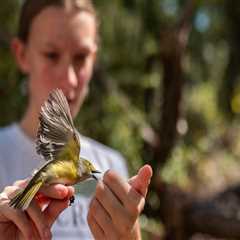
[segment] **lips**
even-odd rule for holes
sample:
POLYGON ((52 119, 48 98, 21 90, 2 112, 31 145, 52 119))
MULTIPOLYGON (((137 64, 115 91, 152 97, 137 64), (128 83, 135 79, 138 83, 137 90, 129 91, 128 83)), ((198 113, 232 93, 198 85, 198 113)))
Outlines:
POLYGON ((67 97, 68 104, 69 103, 70 103, 74 101, 74 99, 67 97))
POLYGON ((71 92, 65 93, 63 94, 65 95, 67 100, 69 104, 73 104, 76 100, 76 95, 74 91, 69 91, 71 92))
POLYGON ((76 100, 75 99, 71 99, 67 98, 68 103, 70 106, 73 105, 76 100))

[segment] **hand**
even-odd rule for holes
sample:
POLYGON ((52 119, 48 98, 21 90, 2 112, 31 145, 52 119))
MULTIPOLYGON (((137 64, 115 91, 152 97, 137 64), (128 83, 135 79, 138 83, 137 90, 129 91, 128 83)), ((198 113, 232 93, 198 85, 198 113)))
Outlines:
POLYGON ((41 196, 46 196, 39 198, 36 197, 31 203, 29 207, 26 211, 15 209, 9 206, 10 199, 15 195, 17 191, 25 186, 28 181, 24 180, 22 181, 18 181, 12 186, 7 186, 4 190, 0 195, 0 231, 1 239, 12 239, 10 240, 19 239, 23 239, 27 240, 32 239, 36 240, 38 239, 42 239, 46 240, 51 239, 51 233, 50 229, 52 225, 57 217, 64 209, 68 207, 69 203, 69 199, 73 194, 74 191, 72 187, 66 187, 63 185, 58 184, 45 187, 41 188, 41 196), (43 212, 40 207, 45 203, 49 203, 43 212), (40 202, 37 200, 41 198, 40 202))
POLYGON ((133 177, 127 182, 122 179, 117 173, 111 170, 104 173, 103 181, 99 181, 96 188, 96 192, 91 202, 88 214, 88 223, 93 235, 95 239, 102 239, 100 240, 108 239, 113 240, 118 239, 141 239, 140 230, 138 222, 138 218, 145 204, 145 199, 152 174, 152 168, 148 165, 144 165, 139 171, 137 175, 133 177))

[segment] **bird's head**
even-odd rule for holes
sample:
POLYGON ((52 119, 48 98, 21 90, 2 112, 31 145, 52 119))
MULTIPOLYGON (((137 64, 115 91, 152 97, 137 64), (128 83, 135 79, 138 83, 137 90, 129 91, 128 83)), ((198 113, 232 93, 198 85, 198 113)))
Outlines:
POLYGON ((96 170, 96 169, 93 164, 89 161, 85 159, 82 159, 83 167, 83 174, 89 175, 95 179, 97 180, 97 178, 94 174, 98 173, 102 173, 100 171, 96 170))

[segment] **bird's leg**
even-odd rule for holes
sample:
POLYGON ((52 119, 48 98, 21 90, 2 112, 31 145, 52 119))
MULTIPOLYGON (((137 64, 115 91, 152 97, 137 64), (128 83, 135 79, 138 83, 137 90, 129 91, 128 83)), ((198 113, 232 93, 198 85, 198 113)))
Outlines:
POLYGON ((70 197, 70 201, 69 206, 70 206, 74 203, 75 199, 74 195, 70 197))

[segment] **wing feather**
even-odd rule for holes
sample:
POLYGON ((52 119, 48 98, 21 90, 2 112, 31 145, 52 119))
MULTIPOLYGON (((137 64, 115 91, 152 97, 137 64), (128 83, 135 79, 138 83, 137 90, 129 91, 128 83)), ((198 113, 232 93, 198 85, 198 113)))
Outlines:
POLYGON ((41 108, 39 119, 40 123, 37 135, 36 149, 38 154, 42 155, 46 161, 55 159, 64 148, 68 144, 69 140, 73 138, 75 133, 75 130, 68 103, 62 91, 57 89, 50 93, 48 99, 41 108))

